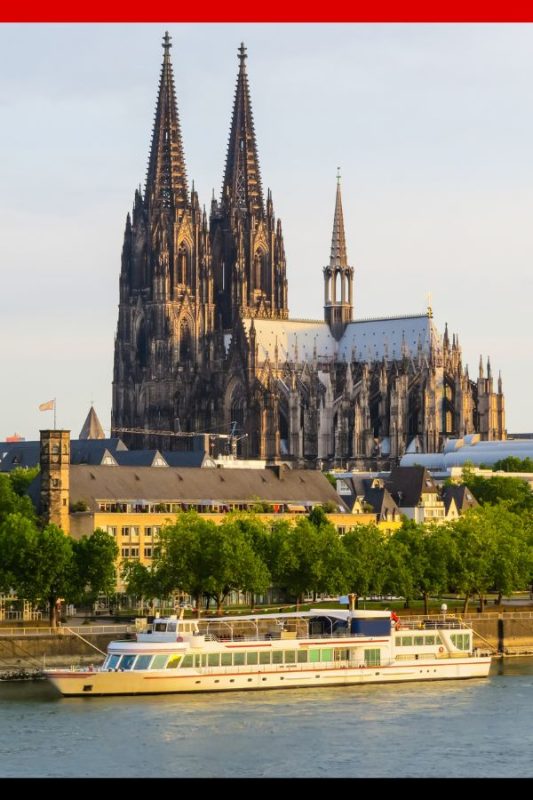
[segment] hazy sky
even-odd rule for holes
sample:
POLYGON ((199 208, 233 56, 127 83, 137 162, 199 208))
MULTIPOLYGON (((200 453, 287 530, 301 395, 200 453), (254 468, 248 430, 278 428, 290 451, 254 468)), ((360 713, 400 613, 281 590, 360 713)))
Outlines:
POLYGON ((58 424, 78 434, 92 399, 105 429, 110 423, 113 346, 117 314, 120 260, 124 223, 137 185, 144 181, 162 52, 159 40, 167 26, 174 40, 172 54, 189 180, 194 179, 202 202, 208 206, 212 189, 220 191, 237 67, 236 47, 245 40, 264 190, 271 186, 276 214, 283 219, 291 316, 322 318, 322 268, 329 258, 337 165, 342 169, 344 210, 349 260, 355 268, 355 315, 359 318, 424 312, 430 290, 436 325, 459 333, 464 360, 475 378, 480 354, 490 354, 494 373, 502 369, 509 432, 532 431, 533 179, 533 27, 529 25, 237 25, 119 24, 115 25, 0 25, 0 260, 2 280, 0 323, 0 440, 16 431, 32 439, 53 422, 51 413, 37 411, 38 404, 57 396, 58 424))

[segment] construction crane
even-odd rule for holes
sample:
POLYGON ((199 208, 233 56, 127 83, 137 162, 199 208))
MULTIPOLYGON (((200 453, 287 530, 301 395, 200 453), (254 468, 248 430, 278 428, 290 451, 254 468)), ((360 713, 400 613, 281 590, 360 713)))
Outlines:
POLYGON ((237 421, 231 421, 231 430, 229 434, 207 432, 201 431, 188 432, 167 430, 159 430, 140 428, 129 428, 121 427, 113 428, 113 431, 118 434, 127 433, 147 436, 151 435, 180 438, 188 438, 196 436, 209 436, 211 441, 217 440, 228 440, 231 454, 237 456, 237 445, 238 441, 247 438, 248 434, 236 435, 237 425, 237 421))

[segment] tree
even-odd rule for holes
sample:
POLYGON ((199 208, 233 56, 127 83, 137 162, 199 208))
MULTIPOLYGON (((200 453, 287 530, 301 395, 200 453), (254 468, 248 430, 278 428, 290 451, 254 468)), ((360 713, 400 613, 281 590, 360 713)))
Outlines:
POLYGON ((23 597, 34 603, 49 603, 51 628, 57 625, 59 599, 70 600, 77 592, 72 540, 54 525, 49 525, 40 531, 34 522, 20 513, 8 515, 0 525, 0 552, 2 552, 2 583, 14 589, 19 597, 23 597))
POLYGON ((493 582, 493 563, 495 555, 495 531, 489 520, 486 508, 479 507, 469 510, 450 525, 451 537, 454 544, 450 566, 450 580, 455 587, 465 595, 463 613, 467 612, 469 599, 472 594, 478 594, 481 608, 483 611, 486 594, 493 582))
POLYGON ((14 492, 21 497, 24 497, 27 493, 29 486, 38 474, 40 470, 39 466, 26 468, 18 467, 12 470, 9 474, 9 478, 14 492))
POLYGON ((374 594, 380 594, 382 590, 383 576, 384 538, 375 524, 368 525, 357 525, 345 534, 341 540, 345 553, 345 572, 349 590, 355 594, 355 607, 358 608, 359 597, 374 594))
POLYGON ((492 467, 493 471, 517 472, 533 473, 533 459, 527 457, 523 459, 513 456, 509 456, 504 459, 495 462, 492 467))
POLYGON ((90 536, 84 536, 78 541, 73 542, 74 557, 77 576, 77 584, 80 597, 85 595, 89 601, 94 602, 100 594, 114 594, 116 585, 116 568, 115 564, 118 553, 118 548, 113 538, 105 531, 98 529, 90 536))
POLYGON ((300 518, 294 527, 286 527, 280 524, 273 529, 273 548, 272 573, 275 584, 300 600, 309 592, 329 592, 342 591, 346 584, 344 568, 345 554, 338 535, 325 516, 322 509, 314 509, 312 513, 318 512, 313 518, 318 527, 307 517, 300 518))
POLYGON ((411 574, 406 584, 422 595, 424 602, 424 613, 429 614, 429 598, 431 594, 437 594, 446 589, 448 584, 448 565, 450 560, 451 546, 451 539, 448 531, 439 526, 434 525, 430 527, 419 524, 411 520, 404 519, 402 526, 391 536, 391 544, 401 542, 406 548, 408 562, 406 566, 411 574))
POLYGON ((127 594, 140 599, 144 599, 151 603, 155 597, 163 597, 170 593, 167 586, 165 586, 162 579, 162 575, 155 565, 148 566, 143 564, 136 560, 126 560, 122 565, 121 576, 126 585, 126 590, 127 594))
POLYGON ((36 520, 36 516, 34 507, 29 497, 20 495, 15 489, 15 484, 19 489, 22 485, 17 476, 13 484, 9 474, 0 474, 0 522, 5 519, 8 515, 20 513, 26 518, 30 520, 36 520))
POLYGON ((505 503, 508 509, 517 513, 533 510, 533 494, 528 483, 519 478, 496 476, 487 479, 477 475, 468 475, 464 482, 472 492, 481 505, 505 503))

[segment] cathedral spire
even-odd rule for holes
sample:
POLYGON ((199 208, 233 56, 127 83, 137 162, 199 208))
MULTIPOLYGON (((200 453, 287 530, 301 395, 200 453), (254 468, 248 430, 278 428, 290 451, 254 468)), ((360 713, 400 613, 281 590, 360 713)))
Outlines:
POLYGON ((336 199, 333 230, 331 247, 330 262, 331 268, 348 266, 344 226, 341 191, 340 179, 340 168, 337 168, 337 180, 336 199))
POLYGON ((164 208, 187 205, 188 193, 186 172, 180 125, 176 102, 172 66, 170 57, 171 39, 167 31, 164 36, 162 45, 164 53, 159 84, 159 90, 152 137, 146 184, 146 197, 151 207, 158 206, 164 208))
POLYGON ((223 201, 228 197, 238 209, 250 211, 255 214, 263 214, 263 199, 259 163, 246 67, 246 48, 242 42, 238 54, 240 64, 235 95, 223 186, 223 201))

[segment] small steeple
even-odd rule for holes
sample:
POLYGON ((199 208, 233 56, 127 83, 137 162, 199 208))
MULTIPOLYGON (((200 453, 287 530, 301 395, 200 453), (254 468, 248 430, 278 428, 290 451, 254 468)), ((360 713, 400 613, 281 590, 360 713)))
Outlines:
POLYGON ((501 370, 499 371, 498 382, 498 394, 502 395, 503 394, 502 383, 501 370))
POLYGON ((449 347, 450 342, 449 341, 448 324, 446 321, 445 326, 445 330, 443 340, 443 346, 446 351, 449 347))
POLYGON ((164 36, 162 45, 164 53, 159 84, 159 91, 152 137, 146 184, 146 197, 150 205, 168 208, 187 204, 188 200, 187 180, 180 125, 176 102, 172 66, 170 56, 171 38, 167 31, 164 36))
POLYGON ((103 429, 92 404, 79 436, 79 439, 89 440, 102 439, 106 439, 103 429))
POLYGON ((491 365, 490 360, 490 356, 488 356, 487 359, 487 378, 490 379, 492 378, 491 365))
POLYGON ((479 379, 483 379, 484 375, 483 370, 483 364, 482 355, 480 355, 479 366, 479 379))
POLYGON ((252 213, 262 215, 264 208, 258 155, 246 66, 247 55, 245 46, 242 42, 238 52, 239 70, 235 94, 222 194, 223 203, 227 198, 240 210, 250 210, 252 213))
POLYGON ((339 267, 348 267, 342 204, 340 166, 337 169, 337 180, 336 199, 334 219, 330 259, 330 265, 332 268, 339 267))

